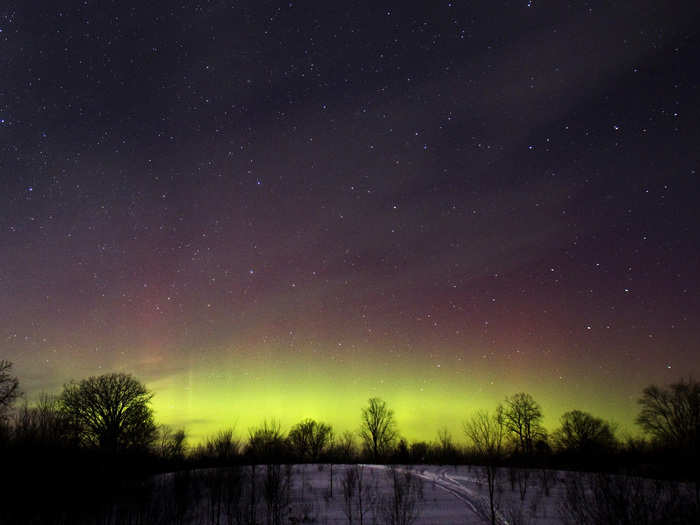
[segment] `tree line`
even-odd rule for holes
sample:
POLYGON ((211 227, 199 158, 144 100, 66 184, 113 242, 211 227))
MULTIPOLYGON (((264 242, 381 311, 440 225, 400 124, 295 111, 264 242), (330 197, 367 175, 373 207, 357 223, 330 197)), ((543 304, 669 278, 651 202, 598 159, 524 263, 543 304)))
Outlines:
POLYGON ((231 428, 224 430, 187 450, 186 431, 156 424, 151 406, 153 394, 145 385, 129 374, 113 373, 66 383, 58 396, 41 395, 37 404, 14 407, 22 395, 10 361, 0 361, 0 439, 6 443, 38 444, 59 441, 63 447, 75 447, 112 454, 129 453, 151 453, 168 460, 183 459, 186 455, 203 461, 222 460, 317 462, 321 461, 416 462, 463 462, 465 454, 488 454, 519 461, 556 456, 564 462, 590 461, 616 452, 646 448, 695 459, 700 453, 700 383, 688 377, 666 387, 647 386, 638 400, 640 411, 636 420, 648 440, 628 438, 625 443, 617 436, 615 424, 581 410, 568 411, 561 416, 559 426, 551 433, 544 428, 542 407, 529 393, 520 392, 509 396, 491 412, 476 412, 463 421, 464 445, 460 445, 446 428, 439 429, 434 442, 409 442, 400 436, 394 412, 384 400, 373 396, 360 411, 359 431, 336 435, 331 424, 310 419, 301 420, 286 433, 274 418, 248 430, 247 440, 239 439, 231 428))
MULTIPOLYGON (((176 492, 185 480, 188 492, 209 484, 208 494, 215 496, 211 478, 231 489, 232 477, 246 478, 245 492, 250 513, 261 499, 268 498, 272 514, 282 512, 283 506, 277 498, 289 483, 289 469, 280 466, 301 463, 328 464, 331 495, 333 490, 334 464, 373 463, 478 465, 491 503, 482 516, 495 524, 498 511, 497 493, 506 470, 513 488, 520 487, 524 498, 529 472, 534 472, 547 492, 554 469, 598 471, 691 481, 695 489, 695 509, 700 508, 700 383, 688 377, 665 387, 650 385, 641 392, 636 420, 645 437, 620 439, 615 424, 578 409, 562 414, 558 427, 550 433, 543 425, 543 410, 533 396, 522 391, 508 396, 491 411, 475 411, 462 421, 462 437, 454 437, 446 427, 438 429, 434 441, 408 441, 401 437, 395 414, 386 401, 374 396, 359 411, 359 428, 354 432, 336 433, 330 423, 308 418, 293 425, 286 433, 277 419, 267 419, 240 437, 233 428, 222 429, 199 444, 188 447, 186 430, 157 424, 151 406, 153 392, 130 374, 111 373, 66 383, 58 396, 42 394, 36 404, 20 403, 23 396, 10 362, 0 360, 0 493, 6 503, 0 506, 0 523, 21 523, 20 517, 31 515, 18 506, 28 486, 42 495, 33 508, 36 523, 78 522, 86 504, 113 509, 115 493, 125 497, 126 507, 144 499, 144 482, 158 472, 176 472, 171 489, 176 492), (42 512, 52 518, 41 521, 42 512)), ((581 485, 581 478, 572 477, 566 491, 572 514, 590 507, 591 487, 581 485)), ((611 481, 619 478, 603 477, 595 487, 602 494, 612 494, 611 481)), ((352 469, 342 481, 342 491, 353 493, 352 469)), ((640 502, 646 488, 639 486, 640 502)), ((669 496, 655 501, 672 501, 669 496)))

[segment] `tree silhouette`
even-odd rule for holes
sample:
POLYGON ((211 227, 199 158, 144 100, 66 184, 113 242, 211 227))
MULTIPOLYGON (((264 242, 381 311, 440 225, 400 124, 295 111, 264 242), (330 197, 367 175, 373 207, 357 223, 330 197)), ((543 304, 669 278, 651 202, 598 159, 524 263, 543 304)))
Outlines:
POLYGON ((333 453, 334 457, 342 462, 347 463, 351 462, 356 456, 356 447, 354 434, 350 431, 345 431, 341 436, 336 439, 333 445, 333 453))
POLYGON ((532 454, 535 441, 544 437, 545 433, 544 429, 541 425, 541 421, 543 416, 540 406, 530 394, 521 392, 506 398, 503 410, 504 423, 507 430, 513 434, 516 440, 516 447, 518 452, 526 454, 532 454))
POLYGON ((79 440, 83 445, 96 447, 113 453, 129 450, 146 448, 152 444, 157 437, 157 430, 149 404, 153 396, 144 385, 130 375, 122 373, 113 373, 82 380, 78 383, 72 382, 65 385, 61 397, 62 408, 76 427, 79 440))
POLYGON ((380 512, 384 522, 393 525, 411 525, 417 522, 421 512, 424 500, 423 479, 412 472, 410 468, 404 469, 398 469, 393 464, 386 471, 391 490, 389 496, 380 499, 380 512))
POLYGON ((368 406, 362 409, 361 416, 362 420, 359 434, 372 457, 373 461, 377 462, 380 458, 384 457, 392 446, 396 439, 398 434, 394 417, 394 412, 386 406, 386 402, 379 398, 374 397, 368 400, 368 406))
POLYGON ((17 378, 11 374, 12 363, 5 360, 0 360, 0 420, 4 419, 11 406, 20 395, 19 382, 17 378))
POLYGON ((184 429, 179 429, 175 431, 168 425, 160 425, 158 434, 157 451, 160 456, 167 460, 180 460, 184 458, 186 447, 186 433, 184 429))
POLYGON ((72 445, 71 439, 74 435, 71 421, 61 409, 60 401, 57 396, 41 393, 35 406, 31 406, 26 402, 16 411, 13 424, 14 441, 28 445, 47 447, 56 447, 72 445))
POLYGON ((219 430, 217 434, 206 439, 206 442, 203 447, 205 456, 211 459, 215 459, 218 465, 232 463, 235 459, 239 452, 240 446, 240 441, 235 435, 234 428, 229 428, 219 430))
POLYGON ((575 410, 564 413, 561 417, 561 427, 555 431, 554 439, 559 449, 584 455, 589 455, 612 450, 616 444, 614 433, 614 426, 610 423, 581 410, 575 410))
POLYGON ((642 408, 636 422, 660 444, 677 454, 680 461, 680 466, 694 482, 695 490, 695 504, 700 510, 700 383, 691 378, 675 383, 664 389, 651 385, 644 389, 642 397, 638 401, 642 408))
POLYGON ((653 385, 644 389, 642 397, 638 401, 642 408, 636 420, 643 429, 659 442, 665 446, 682 450, 700 451, 700 383, 690 378, 670 385, 666 390, 653 385))
POLYGON ((318 422, 312 419, 307 419, 293 426, 288 435, 288 439, 293 449, 301 460, 310 460, 314 462, 318 459, 322 452, 332 443, 333 435, 332 427, 326 423, 318 422))
POLYGON ((441 462, 447 463, 451 463, 455 461, 457 457, 457 449, 453 441, 452 435, 447 428, 443 426, 438 430, 437 435, 438 438, 437 443, 438 447, 437 450, 439 454, 441 462))
POLYGON ((259 462, 275 463, 280 461, 286 455, 285 438, 280 422, 274 419, 266 420, 258 427, 249 428, 249 439, 246 452, 250 457, 254 463, 259 462))
POLYGON ((498 476, 498 469, 502 458, 503 444, 506 428, 506 424, 503 411, 500 406, 493 415, 483 411, 479 411, 463 424, 463 430, 474 451, 485 464, 482 471, 489 492, 489 506, 487 518, 495 525, 497 521, 497 515, 496 492, 498 476))

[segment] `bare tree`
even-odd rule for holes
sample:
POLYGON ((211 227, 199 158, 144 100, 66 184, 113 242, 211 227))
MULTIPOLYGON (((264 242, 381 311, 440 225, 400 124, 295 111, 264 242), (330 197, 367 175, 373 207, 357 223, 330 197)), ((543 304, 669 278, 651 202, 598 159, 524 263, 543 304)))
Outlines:
POLYGON ((391 493, 388 499, 382 502, 381 511, 383 522, 387 525, 411 525, 417 521, 421 513, 424 495, 423 492, 423 480, 411 472, 410 468, 406 469, 399 469, 393 465, 387 469, 387 473, 391 488, 391 493))
POLYGON ((346 471, 342 480, 343 498, 343 511, 348 521, 348 525, 352 525, 355 519, 354 506, 355 508, 355 496, 357 489, 358 479, 358 468, 355 466, 351 466, 346 471))
POLYGON ((589 455, 613 450, 616 446, 615 431, 614 425, 600 418, 595 417, 588 413, 578 410, 574 410, 564 413, 561 417, 561 427, 554 432, 554 441, 559 450, 585 455, 589 455))
POLYGON ((357 449, 354 432, 349 431, 345 431, 340 437, 336 439, 333 446, 334 450, 334 455, 344 463, 349 463, 357 456, 357 449))
POLYGON ((88 446, 95 446, 111 452, 149 447, 157 437, 157 429, 153 419, 153 412, 149 405, 153 395, 144 385, 130 375, 122 373, 113 373, 82 380, 78 383, 72 382, 65 385, 61 398, 62 409, 76 427, 80 442, 88 446))
POLYGON ((42 392, 37 403, 33 407, 26 403, 16 411, 13 427, 15 440, 26 444, 30 443, 42 446, 60 446, 70 444, 70 438, 74 434, 70 421, 61 408, 59 398, 42 392))
POLYGON ((357 455, 356 450, 355 435, 350 431, 344 431, 340 437, 333 436, 328 450, 329 468, 329 497, 333 498, 334 467, 334 463, 338 462, 345 463, 349 463, 355 459, 357 455))
POLYGON ((301 460, 308 460, 315 462, 328 446, 332 443, 333 435, 332 427, 326 423, 318 422, 312 419, 307 419, 293 426, 288 435, 288 439, 293 449, 297 454, 301 460))
POLYGON ((496 495, 497 481, 503 449, 503 441, 506 429, 503 412, 500 407, 493 415, 485 411, 479 411, 463 424, 463 430, 474 451, 484 463, 483 471, 489 494, 489 508, 488 516, 491 521, 492 525, 496 525, 497 514, 496 495))
POLYGON ((398 435, 394 418, 394 411, 388 408, 385 401, 375 397, 368 400, 368 406, 362 409, 362 420, 359 434, 375 462, 384 457, 391 448, 396 440, 398 435))
POLYGON ((267 512, 267 523, 270 525, 280 525, 285 522, 289 511, 290 489, 292 481, 292 466, 288 464, 283 467, 278 463, 274 464, 267 464, 265 467, 263 483, 263 497, 266 504, 267 512))
POLYGON ((180 429, 175 431, 168 425, 161 425, 158 427, 159 431, 157 449, 158 453, 162 458, 170 460, 181 459, 184 457, 186 446, 186 434, 184 429, 180 429))
POLYGON ((438 443, 440 447, 444 452, 454 447, 453 439, 451 434, 447 427, 443 426, 443 427, 439 428, 437 434, 438 439, 438 443))
POLYGON ((541 421, 543 416, 540 406, 530 394, 521 392, 506 398, 503 412, 504 422, 507 430, 515 436, 517 451, 524 454, 531 454, 533 451, 533 446, 537 439, 543 438, 546 434, 544 429, 541 425, 541 421))
POLYGON ((669 480, 651 480, 642 478, 606 473, 592 473, 570 472, 563 478, 564 494, 560 503, 560 521, 567 525, 636 525, 640 524, 657 525, 675 525, 699 523, 698 507, 692 502, 692 497, 680 482, 669 480))
POLYGON ((254 463, 259 462, 275 463, 280 461, 285 451, 285 437, 280 422, 276 420, 272 419, 263 421, 262 425, 255 427, 249 429, 249 441, 247 451, 252 458, 254 463))
POLYGON ((642 397, 638 401, 642 408, 636 420, 638 424, 660 444, 677 454, 682 462, 682 467, 694 481, 696 506, 700 509, 700 383, 691 378, 675 383, 664 389, 652 385, 644 389, 642 397))
POLYGON ((636 421, 645 431, 662 444, 673 448, 697 451, 700 446, 700 383, 690 378, 675 383, 664 389, 651 385, 644 389, 642 397, 638 401, 641 407, 641 411, 636 421))
MULTIPOLYGON (((251 476, 249 514, 248 519, 249 523, 257 523, 256 511, 258 496, 258 479, 257 466, 262 463, 269 465, 278 464, 282 461, 285 451, 285 438, 280 421, 272 419, 263 421, 262 426, 249 428, 249 441, 245 451, 251 462, 251 476)), ((272 476, 269 480, 263 482, 263 490, 266 482, 273 483, 267 487, 274 487, 275 473, 274 469, 268 468, 264 474, 272 476)))
POLYGON ((508 469, 508 473, 511 485, 511 490, 514 490, 517 485, 521 502, 524 502, 530 482, 530 469, 524 468, 520 468, 511 465, 508 469))
POLYGON ((236 437, 234 428, 227 428, 220 431, 215 435, 207 439, 205 446, 207 455, 212 458, 215 458, 217 463, 231 464, 239 453, 240 445, 239 439, 236 437))
POLYGON ((349 524, 356 523, 363 525, 367 516, 367 510, 373 507, 374 497, 368 487, 365 480, 366 469, 364 465, 352 465, 348 467, 342 480, 343 496, 343 509, 349 524))
POLYGON ((12 364, 10 361, 0 360, 0 420, 3 420, 7 415, 7 413, 14 402, 20 395, 19 382, 16 376, 11 374, 12 364))
POLYGON ((457 449, 454 443, 452 435, 448 429, 444 426, 439 429, 437 434, 439 451, 441 462, 448 463, 452 463, 456 462, 457 456, 457 449))

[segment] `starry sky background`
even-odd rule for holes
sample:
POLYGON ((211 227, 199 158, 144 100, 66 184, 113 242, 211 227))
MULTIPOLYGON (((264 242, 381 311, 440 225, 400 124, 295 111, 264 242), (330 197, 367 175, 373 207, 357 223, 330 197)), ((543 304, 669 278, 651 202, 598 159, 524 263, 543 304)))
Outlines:
POLYGON ((337 430, 358 428, 360 408, 369 396, 381 396, 393 407, 403 436, 431 440, 443 424, 460 437, 460 422, 475 408, 492 408, 507 395, 526 390, 541 403, 551 429, 563 411, 578 408, 616 421, 631 433, 642 387, 700 373, 699 225, 700 7, 696 1, 450 2, 207 1, 199 2, 16 2, 0 5, 0 357, 11 360, 30 401, 41 391, 57 393, 65 381, 113 371, 131 372, 154 390, 157 420, 187 428, 194 440, 234 423, 240 433, 272 416, 287 426, 307 416, 334 423, 337 430))

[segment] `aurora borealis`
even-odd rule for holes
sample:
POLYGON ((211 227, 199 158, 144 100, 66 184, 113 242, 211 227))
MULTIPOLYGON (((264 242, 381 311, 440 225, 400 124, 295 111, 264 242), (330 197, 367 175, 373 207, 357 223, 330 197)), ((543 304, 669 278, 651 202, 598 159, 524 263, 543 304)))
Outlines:
POLYGON ((635 432, 636 400, 644 386, 700 374, 699 213, 700 75, 699 6, 693 2, 497 2, 410 2, 393 5, 373 2, 86 2, 9 2, 0 11, 0 358, 9 359, 30 402, 42 391, 57 393, 66 381, 113 371, 130 372, 153 389, 157 421, 187 428, 192 441, 235 423, 239 435, 266 418, 278 418, 286 428, 306 416, 330 422, 339 430, 358 428, 360 408, 371 395, 384 398, 395 411, 400 431, 409 439, 433 439, 442 425, 461 438, 460 423, 474 408, 492 408, 507 395, 526 390, 542 404, 547 427, 555 426, 561 413, 575 407, 618 422, 622 431, 635 432))

